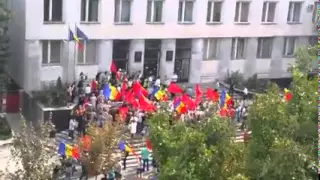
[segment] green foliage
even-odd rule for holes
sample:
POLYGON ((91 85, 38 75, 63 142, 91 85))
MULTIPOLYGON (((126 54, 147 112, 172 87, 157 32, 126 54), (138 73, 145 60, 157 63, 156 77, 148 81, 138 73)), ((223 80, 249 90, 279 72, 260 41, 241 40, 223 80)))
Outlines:
POLYGON ((52 144, 52 140, 49 136, 50 132, 54 129, 53 125, 49 123, 43 124, 36 128, 27 125, 26 121, 22 121, 21 126, 21 132, 17 134, 13 137, 13 144, 11 150, 11 154, 13 159, 9 162, 15 164, 14 169, 8 169, 4 172, 0 172, 0 179, 13 180, 46 180, 51 179, 52 173, 53 168, 56 163, 54 157, 56 158, 55 149, 48 148, 48 144, 52 144))
POLYGON ((159 178, 161 180, 173 179, 198 180, 205 180, 210 179, 223 180, 240 175, 245 175, 245 148, 244 144, 235 143, 231 140, 236 130, 230 125, 228 120, 214 116, 207 121, 204 121, 197 124, 188 125, 183 123, 175 122, 171 126, 169 122, 170 118, 166 112, 155 114, 149 122, 150 128, 150 138, 153 148, 154 157, 159 164, 161 171, 159 178))
MULTIPOLYGON (((298 49, 295 53, 295 56, 296 60, 294 65, 297 69, 299 71, 303 73, 308 73, 316 70, 317 68, 317 64, 318 48, 315 44, 314 46, 302 47, 298 49)), ((293 67, 291 67, 290 66, 289 71, 293 71, 293 67)))
POLYGON ((238 71, 234 72, 233 72, 223 81, 228 84, 231 82, 232 82, 235 88, 238 88, 242 90, 245 88, 246 88, 251 91, 258 92, 264 92, 267 87, 269 83, 269 81, 265 79, 258 79, 257 74, 255 74, 252 76, 246 79, 243 74, 238 71))
POLYGON ((290 89, 293 96, 292 100, 288 102, 283 102, 283 99, 278 95, 282 91, 274 85, 269 88, 266 94, 262 94, 257 96, 249 112, 250 127, 252 131, 252 138, 249 143, 248 166, 249 173, 252 179, 313 179, 317 176, 312 166, 316 164, 317 148, 317 133, 316 129, 317 125, 317 108, 316 104, 317 95, 316 91, 317 87, 317 83, 316 79, 308 80, 306 75, 300 72, 298 68, 293 68, 293 81, 290 89))
POLYGON ((33 92, 33 94, 37 100, 38 100, 44 105, 47 107, 59 107, 67 105, 67 95, 66 86, 63 85, 60 77, 59 77, 56 82, 49 85, 50 86, 45 86, 43 90, 41 91, 39 91, 33 92))
POLYGON ((9 47, 9 38, 7 34, 8 28, 8 22, 11 18, 11 14, 10 13, 6 7, 5 4, 1 3, 0 4, 0 73, 4 73, 5 68, 6 64, 7 61, 10 56, 9 47))
POLYGON ((6 140, 10 138, 11 138, 12 134, 12 132, 9 124, 8 123, 6 118, 4 117, 0 117, 0 140, 6 140))

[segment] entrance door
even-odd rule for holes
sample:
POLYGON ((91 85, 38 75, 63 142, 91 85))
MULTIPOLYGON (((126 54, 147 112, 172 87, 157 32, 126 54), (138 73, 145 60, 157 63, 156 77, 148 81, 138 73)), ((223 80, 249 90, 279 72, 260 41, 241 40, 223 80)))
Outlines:
POLYGON ((190 39, 178 39, 180 40, 176 40, 176 50, 175 61, 174 70, 176 74, 177 72, 178 78, 178 82, 188 82, 189 78, 190 63, 191 57, 192 40, 190 39))
POLYGON ((145 43, 144 62, 143 71, 144 77, 148 77, 153 76, 156 78, 159 74, 160 52, 161 54, 161 40, 146 40, 145 43))
POLYGON ((113 60, 117 68, 120 69, 125 70, 123 71, 128 72, 128 66, 129 56, 130 40, 114 40, 113 43, 113 60))

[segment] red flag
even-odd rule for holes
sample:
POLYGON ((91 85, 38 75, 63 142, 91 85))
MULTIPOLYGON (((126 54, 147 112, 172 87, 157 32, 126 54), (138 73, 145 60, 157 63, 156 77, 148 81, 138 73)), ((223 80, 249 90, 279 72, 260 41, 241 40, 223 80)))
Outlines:
POLYGON ((181 101, 186 105, 187 109, 194 110, 196 107, 195 102, 185 94, 183 94, 181 98, 181 101))
POLYGON ((201 97, 202 92, 201 91, 199 84, 196 84, 195 87, 195 96, 197 97, 201 97))
POLYGON ((217 102, 219 98, 219 95, 217 91, 210 89, 212 88, 207 88, 206 90, 206 94, 207 98, 215 102, 217 102))
POLYGON ((148 150, 151 151, 152 149, 152 145, 150 140, 148 139, 145 140, 145 145, 148 150))
POLYGON ((145 88, 144 89, 138 81, 137 81, 133 83, 132 88, 132 89, 135 94, 135 95, 140 96, 140 94, 145 95, 143 96, 148 96, 148 92, 145 88))
POLYGON ((124 106, 126 107, 120 107, 119 110, 119 114, 122 121, 126 120, 127 115, 129 110, 128 107, 124 106))
POLYGON ((228 114, 226 109, 224 108, 223 108, 219 110, 219 115, 222 117, 227 117, 228 114))
POLYGON ((155 107, 150 100, 147 99, 144 95, 140 95, 139 98, 139 107, 141 110, 145 110, 146 111, 151 112, 155 110, 155 107))
POLYGON ((117 73, 117 68, 113 60, 112 61, 110 67, 110 72, 115 73, 117 73))
POLYGON ((80 157, 79 148, 76 146, 75 145, 72 149, 72 157, 76 159, 79 159, 80 157))
POLYGON ((173 83, 170 83, 170 84, 167 89, 168 92, 171 93, 182 93, 183 92, 181 88, 177 85, 173 83))
POLYGON ((139 105, 137 101, 134 97, 133 93, 132 92, 128 92, 127 94, 126 92, 125 98, 124 98, 126 102, 133 106, 133 108, 138 108, 139 105))

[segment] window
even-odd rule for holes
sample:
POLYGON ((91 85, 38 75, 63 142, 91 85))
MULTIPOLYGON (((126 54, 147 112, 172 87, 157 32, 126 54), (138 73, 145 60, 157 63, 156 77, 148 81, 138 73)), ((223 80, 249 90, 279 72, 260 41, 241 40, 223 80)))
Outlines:
POLYGON ((312 21, 314 23, 318 21, 317 10, 318 6, 318 2, 314 2, 313 10, 312 21))
POLYGON ((217 59, 218 57, 218 51, 219 39, 215 38, 210 38, 212 39, 207 39, 205 40, 204 49, 204 60, 210 60, 217 59))
POLYGON ((221 20, 221 14, 222 6, 222 2, 218 1, 210 1, 208 2, 207 11, 207 22, 220 22, 221 20))
POLYGON ((284 43, 283 56, 293 56, 294 54, 295 49, 296 37, 285 37, 284 39, 284 43))
POLYGON ((173 59, 173 51, 166 51, 166 61, 172 61, 173 59))
POLYGON ((98 16, 99 0, 81 0, 81 21, 84 22, 97 22, 98 20, 98 16))
POLYGON ((190 0, 180 0, 179 3, 178 18, 178 22, 182 23, 187 22, 192 22, 193 20, 193 8, 194 2, 190 0))
POLYGON ((262 59, 271 58, 273 42, 273 38, 259 38, 258 41, 258 47, 257 54, 257 58, 262 59))
POLYGON ((318 44, 318 37, 316 36, 310 36, 308 39, 309 45, 314 46, 318 44))
POLYGON ((131 0, 115 0, 115 11, 114 22, 119 22, 117 23, 126 22, 130 22, 131 6, 131 0))
POLYGON ((62 0, 44 0, 44 22, 61 22, 62 20, 62 4, 62 0))
POLYGON ((234 22, 248 22, 249 10, 250 2, 246 2, 240 1, 242 2, 237 2, 236 4, 236 8, 234 22))
POLYGON ((77 59, 78 64, 95 64, 96 62, 96 50, 97 48, 96 41, 90 41, 86 42, 81 42, 83 45, 83 49, 79 49, 77 50, 78 60, 77 59))
POLYGON ((134 62, 141 62, 142 60, 142 52, 140 51, 136 51, 134 54, 134 62))
POLYGON ((245 59, 245 55, 246 39, 244 38, 232 38, 232 42, 231 57, 232 60, 241 59, 245 59))
POLYGON ((60 63, 61 55, 62 42, 57 40, 45 40, 47 41, 42 41, 42 64, 56 64, 60 63))
POLYGON ((146 21, 149 22, 160 22, 162 21, 162 17, 163 1, 161 0, 148 0, 147 7, 147 16, 146 21))
POLYGON ((289 4, 289 8, 288 12, 287 21, 289 23, 298 23, 300 22, 301 10, 302 6, 302 2, 290 2, 289 4))
POLYGON ((264 22, 274 22, 275 17, 276 3, 277 2, 264 2, 263 7, 262 13, 262 17, 261 21, 264 22))

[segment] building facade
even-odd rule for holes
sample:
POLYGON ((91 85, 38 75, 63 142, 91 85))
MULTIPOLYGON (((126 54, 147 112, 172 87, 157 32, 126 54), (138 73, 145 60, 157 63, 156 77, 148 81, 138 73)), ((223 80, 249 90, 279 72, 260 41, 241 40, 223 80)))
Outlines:
POLYGON ((315 0, 294 1, 286 0, 277 1, 215 0, 36 0, 9 0, 8 7, 13 11, 13 19, 10 24, 12 56, 9 66, 10 75, 23 87, 27 90, 34 90, 41 89, 43 82, 55 81, 59 76, 65 81, 72 81, 80 72, 84 72, 91 78, 95 77, 97 72, 109 70, 112 59, 118 67, 133 72, 140 70, 146 75, 170 76, 176 71, 180 81, 193 83, 214 81, 216 79, 224 78, 227 72, 240 71, 248 77, 255 74, 262 78, 275 78, 291 76, 287 71, 288 65, 294 61, 294 51, 299 47, 317 43, 315 20, 316 14, 315 0), (89 41, 85 42, 82 48, 76 47, 75 42, 67 41, 70 28, 74 32, 76 26, 88 36, 89 41))

